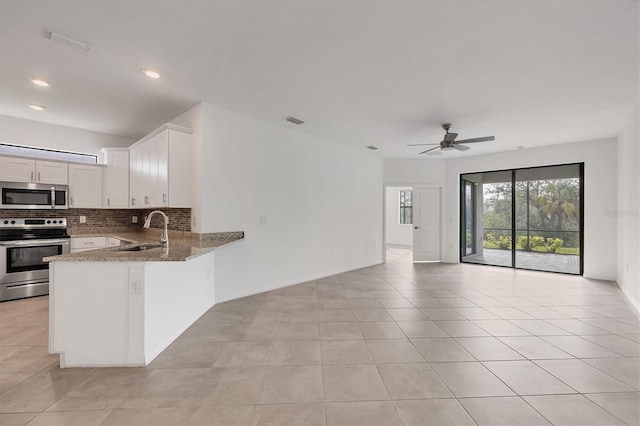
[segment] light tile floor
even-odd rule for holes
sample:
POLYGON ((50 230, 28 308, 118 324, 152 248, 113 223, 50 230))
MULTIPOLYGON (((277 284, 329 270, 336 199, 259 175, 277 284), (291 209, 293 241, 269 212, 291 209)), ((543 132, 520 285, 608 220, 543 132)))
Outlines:
POLYGON ((0 424, 54 425, 59 424, 151 425, 182 424, 372 425, 379 424, 459 425, 640 424, 640 322, 612 283, 571 276, 471 265, 412 264, 398 251, 388 263, 221 304, 206 313, 147 368, 59 369, 57 356, 47 354, 48 297, 1 303, 0 308, 0 424))

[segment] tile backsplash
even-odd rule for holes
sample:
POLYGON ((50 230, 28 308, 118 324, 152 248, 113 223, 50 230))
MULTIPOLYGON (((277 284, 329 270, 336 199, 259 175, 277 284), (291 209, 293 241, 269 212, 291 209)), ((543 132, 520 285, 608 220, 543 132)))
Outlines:
MULTIPOLYGON (((142 227, 145 218, 153 209, 146 210, 128 209, 78 209, 56 210, 26 210, 0 209, 0 218, 23 218, 27 217, 42 218, 52 218, 61 217, 67 219, 67 227, 79 231, 88 230, 97 230, 106 227, 126 227, 135 230, 142 227), (138 216, 138 224, 132 224, 132 216, 138 216), (86 216, 86 223, 80 224, 80 216, 86 216)), ((163 211, 169 218, 168 228, 172 230, 185 231, 191 231, 191 208, 164 208, 159 210, 163 211)), ((162 216, 158 215, 152 219, 151 228, 163 228, 162 216)))

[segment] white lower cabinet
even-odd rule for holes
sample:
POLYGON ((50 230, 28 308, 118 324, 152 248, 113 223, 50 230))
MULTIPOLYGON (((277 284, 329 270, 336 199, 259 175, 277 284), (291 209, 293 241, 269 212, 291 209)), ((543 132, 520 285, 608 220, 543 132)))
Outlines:
POLYGON ((75 253, 99 249, 110 247, 120 246, 121 240, 117 238, 111 237, 72 237, 70 244, 70 252, 75 253))
POLYGON ((105 237, 72 237, 70 244, 70 252, 74 253, 104 248, 105 248, 107 243, 105 237))

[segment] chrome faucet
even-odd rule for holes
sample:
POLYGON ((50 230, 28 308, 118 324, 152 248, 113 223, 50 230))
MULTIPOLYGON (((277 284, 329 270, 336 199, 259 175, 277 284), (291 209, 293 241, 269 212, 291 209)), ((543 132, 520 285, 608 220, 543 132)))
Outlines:
POLYGON ((160 243, 164 246, 168 246, 169 242, 168 231, 168 218, 166 214, 158 210, 156 210, 149 213, 143 226, 143 227, 148 229, 150 226, 151 219, 155 214, 159 214, 163 216, 164 220, 164 231, 160 238, 160 243))

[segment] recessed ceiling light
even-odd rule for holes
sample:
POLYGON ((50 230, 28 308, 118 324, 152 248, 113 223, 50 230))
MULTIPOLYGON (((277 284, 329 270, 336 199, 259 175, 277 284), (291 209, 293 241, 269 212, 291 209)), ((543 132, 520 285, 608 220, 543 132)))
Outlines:
POLYGON ((42 105, 30 103, 29 106, 31 108, 38 111, 42 111, 46 109, 46 107, 42 105))
POLYGON ((29 80, 34 84, 41 87, 49 87, 50 85, 50 83, 45 80, 33 78, 29 80))
POLYGON ((156 71, 148 69, 147 70, 143 70, 143 73, 150 78, 155 79, 156 79, 160 78, 160 74, 156 71))

